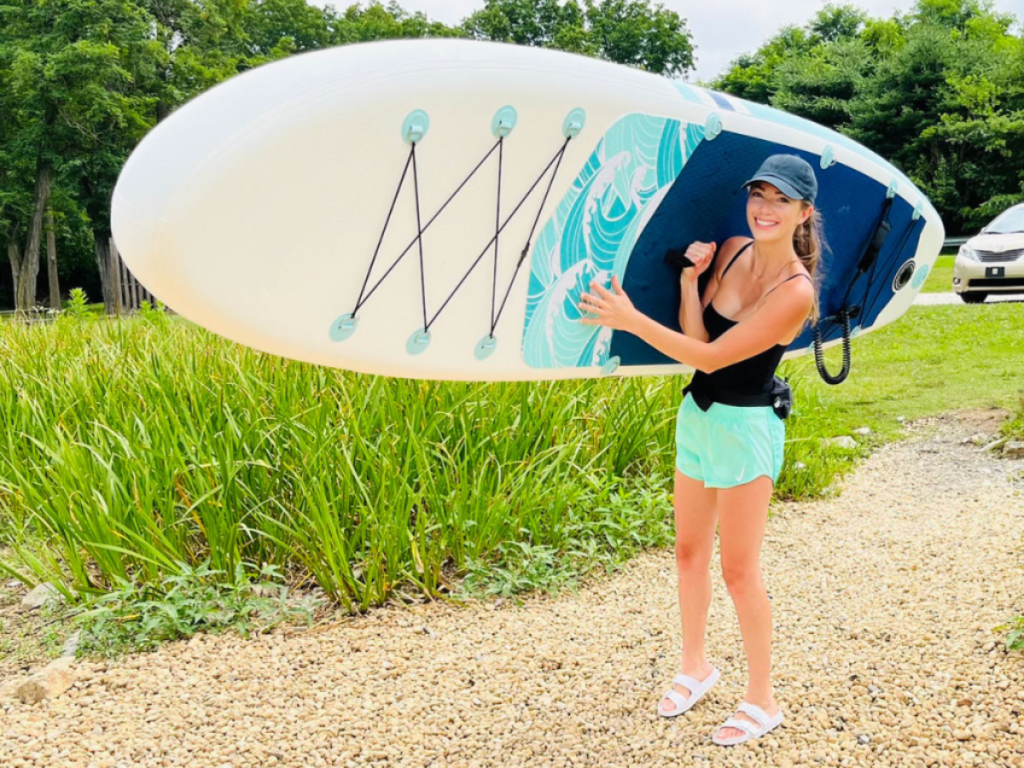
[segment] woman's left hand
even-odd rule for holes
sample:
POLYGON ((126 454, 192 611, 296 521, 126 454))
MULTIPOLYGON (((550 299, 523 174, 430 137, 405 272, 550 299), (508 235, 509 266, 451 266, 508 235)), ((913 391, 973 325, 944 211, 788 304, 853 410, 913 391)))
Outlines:
POLYGON ((613 294, 595 281, 590 284, 596 294, 582 293, 580 297, 581 301, 577 306, 582 311, 597 315, 597 318, 581 317, 579 323, 590 325, 603 325, 616 330, 630 331, 636 326, 636 322, 640 315, 620 285, 617 276, 612 275, 613 294))

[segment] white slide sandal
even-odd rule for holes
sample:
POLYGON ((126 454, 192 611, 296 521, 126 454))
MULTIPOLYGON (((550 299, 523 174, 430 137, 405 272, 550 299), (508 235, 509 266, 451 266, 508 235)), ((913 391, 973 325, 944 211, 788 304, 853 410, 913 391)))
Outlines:
POLYGON ((668 698, 675 704, 675 708, 667 711, 661 709, 661 699, 658 704, 658 714, 664 717, 672 717, 683 713, 689 710, 698 702, 720 677, 720 672, 714 665, 712 671, 703 681, 699 681, 692 677, 684 674, 679 674, 673 678, 673 684, 684 686, 690 691, 690 696, 686 698, 672 687, 662 698, 668 698))
POLYGON ((717 744, 725 746, 734 745, 765 735, 779 725, 783 719, 782 709, 775 715, 770 717, 762 708, 748 702, 743 702, 738 706, 738 710, 748 715, 761 725, 756 725, 748 720, 731 717, 712 734, 712 741, 717 744), (726 738, 717 738, 717 731, 727 727, 732 727, 745 731, 743 735, 726 738))

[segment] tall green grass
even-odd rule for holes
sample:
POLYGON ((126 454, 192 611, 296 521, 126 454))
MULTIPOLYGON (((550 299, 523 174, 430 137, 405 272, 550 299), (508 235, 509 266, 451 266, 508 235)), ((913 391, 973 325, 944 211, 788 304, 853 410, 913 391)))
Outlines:
MULTIPOLYGON (((56 580, 66 592, 102 593, 124 578, 152 583, 209 559, 211 568, 227 574, 278 564, 296 581, 313 580, 348 610, 366 610, 402 587, 435 596, 451 592, 456 576, 492 592, 585 569, 586 563, 614 563, 635 549, 671 542, 674 417, 685 377, 486 383, 417 381, 357 374, 280 359, 229 342, 181 320, 154 314, 121 322, 68 320, 30 326, 10 322, 0 327, 0 419, 4 449, 0 454, 0 539, 16 552, 0 569, 29 581, 56 580)), ((786 465, 777 487, 778 496, 801 498, 824 494, 856 456, 819 443, 834 427, 820 396, 800 397, 797 411, 787 423, 786 465)))
POLYGON ((954 264, 956 257, 956 249, 946 252, 939 256, 929 273, 921 290, 926 293, 937 292, 949 293, 953 291, 952 281, 954 264))

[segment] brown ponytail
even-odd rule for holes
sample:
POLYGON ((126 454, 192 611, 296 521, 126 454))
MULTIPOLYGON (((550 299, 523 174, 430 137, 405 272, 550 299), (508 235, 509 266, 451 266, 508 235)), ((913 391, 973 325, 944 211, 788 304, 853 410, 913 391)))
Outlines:
MULTIPOLYGON (((814 325, 818 322, 820 316, 819 295, 820 290, 818 268, 823 250, 828 247, 824 240, 823 221, 822 216, 816 207, 811 216, 795 230, 793 243, 795 251, 809 274, 814 288, 814 298, 811 316, 814 325)), ((811 204, 803 200, 803 209, 806 210, 811 204)))

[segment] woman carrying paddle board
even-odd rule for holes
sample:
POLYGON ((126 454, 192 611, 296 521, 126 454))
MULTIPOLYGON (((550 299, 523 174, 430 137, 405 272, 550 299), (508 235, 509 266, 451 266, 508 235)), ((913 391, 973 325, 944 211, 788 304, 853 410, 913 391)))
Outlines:
POLYGON ((709 690, 721 674, 705 657, 704 637, 711 597, 710 565, 716 522, 720 521, 722 573, 736 607, 749 669, 748 688, 736 714, 711 735, 716 744, 731 745, 764 735, 782 722, 783 714, 773 695, 770 678, 771 610, 758 563, 767 517, 768 504, 783 463, 784 422, 773 406, 774 373, 786 349, 801 332, 808 319, 818 320, 818 290, 815 279, 822 246, 821 219, 814 206, 818 186, 813 167, 795 155, 772 155, 744 185, 748 189, 747 222, 753 237, 731 237, 718 250, 715 243, 692 243, 685 254, 694 265, 683 270, 681 281, 680 334, 637 311, 614 275, 611 291, 592 281, 593 293, 582 293, 579 308, 597 316, 579 320, 629 332, 695 370, 677 415, 674 501, 683 649, 680 671, 657 710, 667 718, 686 712, 709 690), (701 297, 697 278, 710 267, 713 271, 701 297))

